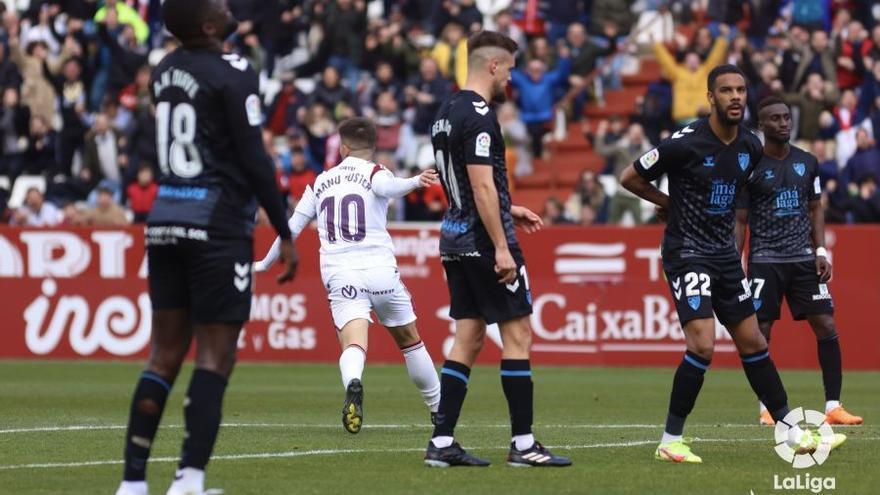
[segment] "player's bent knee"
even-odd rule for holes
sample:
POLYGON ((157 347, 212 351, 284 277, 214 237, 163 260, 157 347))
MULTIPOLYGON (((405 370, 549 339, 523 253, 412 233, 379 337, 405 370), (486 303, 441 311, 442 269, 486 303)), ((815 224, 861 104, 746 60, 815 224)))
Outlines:
POLYGON ((396 343, 401 348, 410 346, 420 341, 421 339, 416 327, 415 322, 404 325, 395 327, 387 327, 389 332, 396 343))

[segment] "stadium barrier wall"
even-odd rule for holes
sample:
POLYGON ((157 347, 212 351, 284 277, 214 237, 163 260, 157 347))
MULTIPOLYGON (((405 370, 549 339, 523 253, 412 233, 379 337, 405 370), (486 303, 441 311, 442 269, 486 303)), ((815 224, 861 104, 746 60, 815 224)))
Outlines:
MULTIPOLYGON (((658 227, 627 228, 597 227, 588 229, 556 227, 520 239, 527 259, 529 289, 533 293, 533 361, 543 365, 675 366, 684 350, 683 336, 663 273, 658 248, 663 230, 658 227)), ((0 358, 57 359, 144 359, 149 346, 151 309, 146 287, 147 262, 143 251, 143 228, 99 229, 25 229, 0 226, 0 322, 0 358)), ((295 283, 281 286, 274 281, 281 268, 257 276, 250 321, 245 327, 239 344, 242 361, 337 362, 339 350, 318 268, 318 241, 314 229, 308 229, 296 243, 302 260, 295 283)), ((870 313, 880 307, 880 227, 832 226, 826 234, 835 272, 831 285, 846 369, 880 369, 880 333, 870 313)), ((435 224, 391 229, 401 274, 414 299, 419 330, 436 360, 452 345, 453 327, 448 317, 448 295, 438 251, 439 233, 435 224)), ((784 309, 783 318, 774 329, 772 355, 781 367, 816 368, 815 340, 806 323, 795 323, 784 309)), ((375 324, 368 357, 371 362, 399 362, 403 359, 388 334, 375 324)), ((739 366, 735 346, 719 324, 714 366, 739 366)), ((485 363, 498 363, 501 343, 497 327, 491 326, 481 360, 485 363)), ((255 243, 258 256, 272 243, 273 231, 258 228, 255 243)))

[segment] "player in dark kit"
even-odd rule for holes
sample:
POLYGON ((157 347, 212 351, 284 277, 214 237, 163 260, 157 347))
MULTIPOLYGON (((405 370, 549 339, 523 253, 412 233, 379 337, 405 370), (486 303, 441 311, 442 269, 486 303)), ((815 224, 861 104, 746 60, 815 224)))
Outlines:
MULTIPOLYGON (((747 225, 750 231, 749 271, 754 303, 760 328, 768 343, 773 323, 779 319, 784 294, 794 320, 807 320, 817 339, 818 355, 823 374, 826 402, 825 411, 828 424, 862 425, 862 418, 848 413, 840 403, 842 378, 840 345, 833 316, 834 306, 827 285, 833 273, 824 244, 824 213, 821 206, 821 189, 818 173, 818 161, 813 155, 789 143, 791 135, 791 114, 788 105, 779 97, 772 96, 760 101, 758 108, 759 125, 765 136, 764 153, 746 187, 738 197, 736 239, 738 252, 742 252, 747 225)), ((776 424, 762 402, 759 424, 776 424)))
MULTIPOLYGON (((722 65, 713 69, 708 76, 708 100, 712 110, 709 118, 698 120, 675 132, 672 137, 641 157, 624 171, 621 178, 622 186, 658 206, 658 214, 667 221, 662 247, 663 265, 686 338, 686 352, 674 376, 668 415, 662 440, 655 452, 655 459, 663 461, 697 463, 703 462, 682 438, 685 420, 695 403, 713 354, 715 341, 714 312, 733 338, 751 387, 778 421, 789 412, 786 393, 776 368, 769 356, 767 344, 758 327, 749 287, 735 246, 735 199, 762 156, 761 142, 741 123, 747 99, 745 76, 733 65, 722 65), (663 193, 650 183, 664 174, 669 178, 669 196, 663 193)), ((799 451, 815 451, 820 436, 794 426, 790 432, 792 446, 799 451)))
POLYGON ((431 130, 433 147, 443 186, 450 205, 442 221, 440 246, 441 258, 447 277, 451 301, 449 314, 455 321, 456 330, 454 344, 441 370, 441 401, 435 419, 435 428, 425 456, 426 464, 437 467, 462 466, 487 466, 490 462, 468 455, 454 439, 454 431, 466 393, 471 368, 483 344, 487 324, 498 323, 503 343, 500 375, 512 424, 512 440, 507 462, 514 466, 568 466, 572 462, 567 458, 554 455, 534 439, 531 428, 533 413, 533 387, 529 360, 531 296, 524 260, 513 228, 518 225, 531 233, 543 226, 540 217, 525 208, 512 205, 506 175, 504 140, 491 102, 504 99, 517 46, 511 39, 497 33, 485 31, 472 35, 468 42, 468 76, 464 88, 442 104, 431 130))
POLYGON ((204 493, 204 469, 210 457, 220 424, 222 399, 235 361, 238 336, 243 323, 249 319, 251 296, 252 233, 257 204, 262 205, 282 239, 281 256, 291 274, 296 267, 296 258, 281 198, 276 188, 273 166, 262 145, 260 104, 257 77, 244 58, 222 54, 221 43, 236 27, 225 0, 165 0, 162 19, 170 32, 182 41, 182 47, 167 56, 154 71, 150 87, 156 111, 158 160, 162 172, 158 195, 147 221, 146 238, 149 268, 149 287, 153 310, 151 355, 134 391, 126 437, 124 477, 117 495, 147 495, 145 468, 167 398, 193 339, 197 342, 195 367, 184 402, 185 436, 179 468, 168 495, 195 495, 204 493))

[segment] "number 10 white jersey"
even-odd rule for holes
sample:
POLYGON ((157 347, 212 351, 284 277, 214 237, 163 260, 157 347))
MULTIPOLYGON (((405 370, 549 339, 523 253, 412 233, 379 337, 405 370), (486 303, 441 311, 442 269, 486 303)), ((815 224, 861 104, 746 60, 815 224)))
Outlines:
POLYGON ((398 179, 386 168, 369 161, 349 156, 335 167, 320 174, 316 179, 313 186, 307 188, 296 208, 296 212, 316 219, 320 242, 320 261, 322 276, 325 280, 334 273, 342 270, 361 269, 384 266, 397 267, 392 240, 386 226, 389 199, 407 194, 419 186, 419 178, 398 179))

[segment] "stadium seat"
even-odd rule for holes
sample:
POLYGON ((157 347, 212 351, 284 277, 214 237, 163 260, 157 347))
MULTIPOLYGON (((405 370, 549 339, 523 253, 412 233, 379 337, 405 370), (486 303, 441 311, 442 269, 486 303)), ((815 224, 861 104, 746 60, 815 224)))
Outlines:
POLYGON ((39 175, 23 175, 18 177, 13 186, 8 204, 10 208, 19 208, 23 203, 27 192, 31 187, 35 187, 45 194, 46 186, 46 182, 44 177, 39 175))

